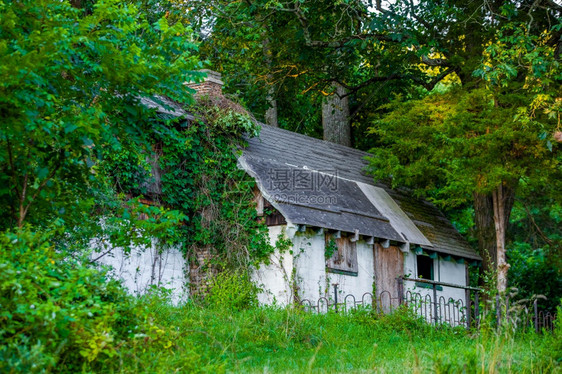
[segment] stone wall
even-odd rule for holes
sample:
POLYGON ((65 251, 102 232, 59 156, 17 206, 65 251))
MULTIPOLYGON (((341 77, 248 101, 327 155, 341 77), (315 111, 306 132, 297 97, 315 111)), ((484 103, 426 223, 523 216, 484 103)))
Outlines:
POLYGON ((189 263, 189 284, 190 296, 198 298, 203 298, 207 291, 208 283, 217 272, 211 263, 212 255, 209 247, 204 247, 200 248, 195 248, 194 251, 195 252, 194 257, 189 263))

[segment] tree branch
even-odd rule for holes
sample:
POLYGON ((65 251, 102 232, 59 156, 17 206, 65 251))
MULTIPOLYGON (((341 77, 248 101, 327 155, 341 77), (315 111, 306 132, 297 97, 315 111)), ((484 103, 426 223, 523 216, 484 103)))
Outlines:
POLYGON ((553 243, 542 231, 539 227, 534 219, 530 210, 526 204, 522 203, 522 204, 526 211, 531 222, 537 231, 538 233, 548 245, 552 245, 553 243))
POLYGON ((91 262, 92 264, 96 262, 106 255, 110 253, 114 248, 110 248, 110 249, 104 252, 100 255, 94 259, 90 260, 90 264, 91 262))
POLYGON ((449 67, 438 75, 434 77, 431 81, 427 82, 417 77, 413 76, 412 78, 414 82, 422 86, 428 90, 429 91, 431 91, 435 86, 438 83, 442 80, 448 75, 452 73, 457 71, 457 69, 452 67, 449 67))
POLYGON ((20 215, 18 224, 21 229, 24 220, 31 205, 41 192, 50 179, 52 179, 54 175, 60 167, 61 163, 59 162, 53 169, 41 184, 32 196, 29 202, 25 207, 23 206, 25 198, 25 192, 27 185, 28 174, 26 172, 24 183, 24 191, 22 194, 20 205, 20 215))
POLYGON ((331 82, 335 82, 339 84, 343 87, 348 91, 345 95, 340 95, 340 100, 352 94, 365 87, 377 82, 384 82, 394 80, 398 80, 407 78, 408 77, 403 75, 397 74, 390 74, 392 75, 381 77, 379 76, 370 78, 355 86, 351 86, 337 79, 332 79, 331 82))
POLYGON ((423 63, 428 66, 438 66, 449 67, 450 65, 449 61, 445 59, 438 58, 434 59, 427 57, 429 56, 424 55, 423 57, 422 55, 422 63, 423 63))
POLYGON ((23 182, 22 191, 20 195, 19 211, 18 224, 18 228, 22 228, 26 212, 26 209, 24 209, 24 205, 26 196, 27 186, 28 177, 28 173, 27 172, 25 173, 23 182))
POLYGON ((352 35, 337 40, 325 41, 312 39, 309 28, 308 20, 301 9, 299 3, 296 3, 294 8, 284 8, 278 10, 294 13, 296 16, 303 30, 303 35, 305 40, 305 44, 309 47, 318 48, 341 48, 347 43, 352 40, 364 40, 370 38, 376 39, 380 41, 397 42, 400 40, 395 40, 388 35, 380 34, 365 33, 352 35))
POLYGON ((9 158, 8 159, 11 172, 15 191, 16 191, 16 195, 20 194, 17 181, 17 176, 14 164, 13 154, 10 140, 9 139, 7 135, 6 137, 8 154, 9 158))
POLYGON ((562 12, 562 5, 557 4, 554 0, 546 0, 546 3, 552 8, 558 11, 562 12))

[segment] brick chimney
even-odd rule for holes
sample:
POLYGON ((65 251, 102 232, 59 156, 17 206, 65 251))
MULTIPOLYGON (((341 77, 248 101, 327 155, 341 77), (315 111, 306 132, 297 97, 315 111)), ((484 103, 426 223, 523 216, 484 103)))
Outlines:
POLYGON ((184 83, 189 87, 196 91, 195 97, 208 96, 222 96, 222 87, 224 83, 221 79, 221 74, 217 72, 207 69, 203 69, 199 71, 207 74, 207 76, 202 83, 193 83, 195 82, 188 83, 184 83))

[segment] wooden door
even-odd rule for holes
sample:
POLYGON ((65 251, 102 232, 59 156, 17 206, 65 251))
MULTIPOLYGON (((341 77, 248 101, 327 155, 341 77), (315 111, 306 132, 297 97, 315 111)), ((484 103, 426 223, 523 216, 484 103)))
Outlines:
POLYGON ((403 254, 398 247, 392 246, 386 249, 376 242, 374 245, 374 264, 376 295, 378 307, 386 313, 399 306, 399 290, 397 277, 404 275, 404 258, 403 254))

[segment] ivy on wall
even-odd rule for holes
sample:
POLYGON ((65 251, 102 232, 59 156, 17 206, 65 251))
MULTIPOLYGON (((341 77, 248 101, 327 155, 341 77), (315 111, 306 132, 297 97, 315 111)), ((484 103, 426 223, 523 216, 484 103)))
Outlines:
POLYGON ((153 135, 153 155, 147 156, 146 151, 133 154, 130 150, 106 156, 104 170, 113 178, 116 189, 126 194, 148 196, 157 203, 182 213, 186 218, 183 224, 175 228, 175 245, 179 247, 189 260, 194 260, 197 250, 207 250, 211 256, 209 264, 219 269, 247 269, 251 266, 267 261, 274 248, 269 241, 267 226, 259 221, 253 199, 255 181, 237 166, 237 158, 246 144, 243 136, 256 137, 259 128, 252 117, 239 105, 223 97, 213 96, 201 98, 187 110, 197 118, 192 121, 158 120, 153 135), (155 180, 151 180, 154 160, 157 160, 160 175, 155 180), (159 185, 155 194, 152 187, 155 183, 159 185))

